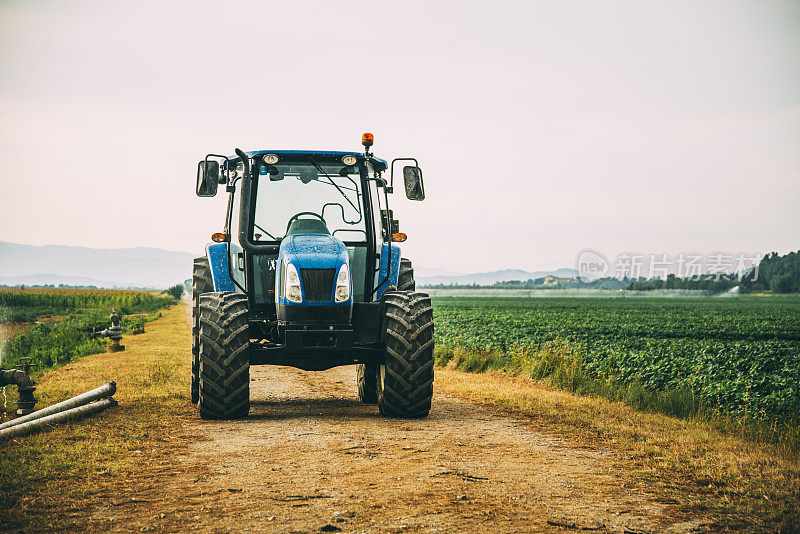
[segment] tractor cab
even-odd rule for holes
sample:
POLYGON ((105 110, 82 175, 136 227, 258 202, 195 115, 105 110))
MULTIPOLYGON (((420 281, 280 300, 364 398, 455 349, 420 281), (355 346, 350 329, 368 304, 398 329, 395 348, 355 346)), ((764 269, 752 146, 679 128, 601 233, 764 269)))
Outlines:
MULTIPOLYGON (((386 370, 387 332, 393 299, 428 299, 426 294, 416 293, 411 262, 402 257, 398 242, 406 241, 387 202, 393 190, 395 166, 400 171, 408 200, 424 200, 423 174, 414 158, 396 158, 391 165, 371 154, 372 134, 363 135, 364 152, 264 150, 246 152, 238 149, 232 157, 210 154, 198 163, 197 196, 214 196, 224 184, 228 199, 223 230, 214 234, 204 256, 195 260, 193 283, 194 315, 192 398, 206 417, 237 417, 244 408, 219 408, 218 394, 205 387, 206 396, 215 400, 204 402, 204 349, 219 350, 203 333, 204 300, 222 305, 220 299, 239 302, 247 328, 241 335, 248 366, 262 364, 292 365, 307 370, 323 370, 337 365, 359 365, 359 397, 366 402, 378 402, 382 413, 410 416, 428 413, 424 403, 413 409, 387 394, 383 403, 381 393, 393 379, 381 379, 381 369, 386 370)), ((219 369, 209 367, 208 374, 219 374, 219 369)), ((234 403, 242 406, 243 397, 234 403)))

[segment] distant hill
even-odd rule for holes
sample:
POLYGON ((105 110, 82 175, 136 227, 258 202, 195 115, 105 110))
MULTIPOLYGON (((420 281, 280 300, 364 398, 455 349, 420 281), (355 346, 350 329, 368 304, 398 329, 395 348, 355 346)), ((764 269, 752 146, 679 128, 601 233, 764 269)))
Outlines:
POLYGON ((191 276, 193 255, 187 253, 144 247, 121 249, 98 249, 57 245, 37 246, 0 242, 0 285, 33 285, 58 284, 105 287, 141 287, 164 288, 180 283, 191 276))
POLYGON ((502 282, 516 280, 522 281, 539 278, 550 275, 562 278, 575 278, 578 274, 576 270, 565 268, 547 271, 536 271, 532 272, 516 269, 508 269, 481 273, 467 274, 442 274, 430 276, 420 276, 415 272, 416 282, 420 285, 452 284, 463 285, 470 285, 474 284, 483 285, 491 285, 497 282, 502 282))
MULTIPOLYGON (((93 286, 110 288, 121 287, 142 287, 165 288, 191 278, 193 254, 143 247, 120 249, 99 249, 56 245, 34 246, 0 241, 0 285, 52 285, 93 286)), ((518 269, 508 269, 482 273, 464 274, 436 268, 416 267, 415 272, 418 285, 452 284, 465 285, 490 285, 500 281, 524 280, 540 278, 549 275, 565 278, 574 278, 578 273, 572 269, 562 269, 530 272, 518 269)))
POLYGON ((12 276, 0 276, 0 285, 9 286, 25 285, 26 286, 37 286, 52 285, 57 286, 61 284, 74 287, 89 287, 94 286, 100 288, 106 288, 121 287, 117 284, 106 280, 98 280, 85 277, 60 275, 53 273, 43 273, 43 274, 12 276))

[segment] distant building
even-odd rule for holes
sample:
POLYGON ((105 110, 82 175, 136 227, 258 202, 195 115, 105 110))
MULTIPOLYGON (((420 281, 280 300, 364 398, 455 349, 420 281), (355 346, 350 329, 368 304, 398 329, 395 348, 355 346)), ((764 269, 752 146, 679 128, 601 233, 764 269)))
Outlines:
POLYGON ((543 285, 548 286, 556 286, 562 283, 569 282, 573 280, 570 278, 566 278, 558 277, 550 275, 546 275, 543 280, 543 285))

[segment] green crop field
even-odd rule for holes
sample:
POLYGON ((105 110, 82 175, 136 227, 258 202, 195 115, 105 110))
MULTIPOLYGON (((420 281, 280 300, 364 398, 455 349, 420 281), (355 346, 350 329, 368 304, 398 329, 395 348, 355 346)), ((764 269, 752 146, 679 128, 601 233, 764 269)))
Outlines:
POLYGON ((478 372, 498 370, 514 374, 527 374, 536 379, 549 378, 554 384, 581 393, 599 393, 678 415, 709 411, 730 418, 753 420, 777 426, 796 423, 800 418, 800 298, 796 297, 747 297, 723 298, 503 298, 435 297, 434 304, 438 364, 451 364, 463 370, 478 372))
MULTIPOLYGON (((0 289, 0 367, 7 368, 18 366, 20 357, 30 357, 38 370, 70 362, 80 356, 102 352, 106 344, 106 339, 92 339, 89 334, 93 328, 100 330, 110 325, 109 316, 112 309, 120 312, 124 315, 137 314, 137 320, 147 320, 146 314, 153 314, 175 302, 172 297, 144 291, 115 290, 37 289, 0 289)), ((126 329, 134 324, 134 319, 123 317, 122 326, 126 329)))
POLYGON ((123 313, 132 313, 158 310, 171 301, 164 296, 149 292, 132 290, 114 290, 54 289, 44 289, 31 288, 27 289, 0 289, 0 323, 17 322, 31 322, 42 316, 57 315, 67 315, 71 313, 89 310, 102 310, 114 308, 123 313))

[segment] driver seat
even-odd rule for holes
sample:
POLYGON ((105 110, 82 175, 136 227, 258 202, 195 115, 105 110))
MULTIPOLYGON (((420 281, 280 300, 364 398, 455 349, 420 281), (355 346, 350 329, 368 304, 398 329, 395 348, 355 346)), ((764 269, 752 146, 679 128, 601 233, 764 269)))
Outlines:
POLYGON ((323 234, 330 235, 330 232, 325 222, 319 219, 310 219, 296 219, 292 221, 287 230, 286 235, 287 236, 299 234, 323 234))

